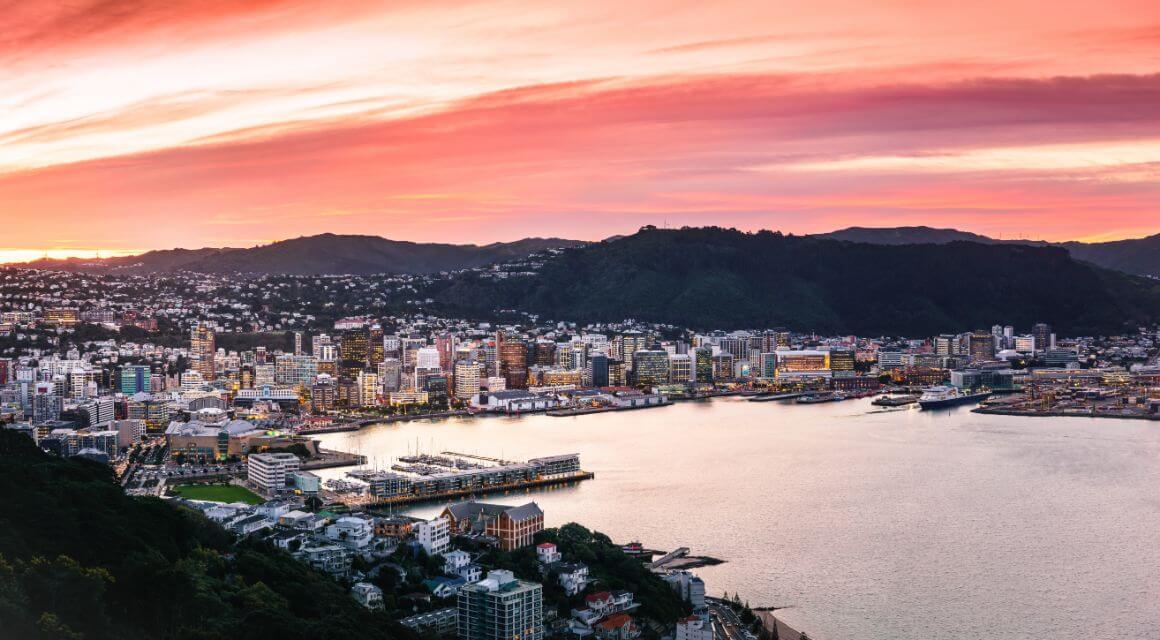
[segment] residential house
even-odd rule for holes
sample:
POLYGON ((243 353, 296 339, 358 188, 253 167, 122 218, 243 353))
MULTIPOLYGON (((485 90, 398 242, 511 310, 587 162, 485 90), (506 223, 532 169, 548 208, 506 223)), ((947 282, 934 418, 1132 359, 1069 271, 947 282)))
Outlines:
POLYGON ((561 561, 562 555, 557 549, 556 545, 552 543, 542 543, 537 546, 537 559, 541 564, 548 565, 561 561))
POLYGON ((461 587, 468 583, 466 580, 460 576, 452 577, 441 576, 423 581, 423 585, 430 591, 432 595, 438 598, 447 598, 456 595, 461 587))
POLYGON ((351 590, 353 597, 363 606, 369 609, 382 609, 384 605, 382 591, 378 586, 364 582, 354 584, 351 590))

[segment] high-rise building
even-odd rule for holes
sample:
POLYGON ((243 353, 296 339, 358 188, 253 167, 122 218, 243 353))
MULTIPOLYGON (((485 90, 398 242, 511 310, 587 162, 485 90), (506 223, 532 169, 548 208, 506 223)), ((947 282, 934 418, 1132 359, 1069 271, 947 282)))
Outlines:
POLYGON ((385 357, 384 332, 380 325, 376 324, 370 328, 368 336, 368 356, 367 361, 369 366, 373 368, 383 361, 385 357))
POLYGON ((832 371, 855 371, 855 352, 851 349, 830 349, 829 366, 832 371))
POLYGON ((480 391, 482 365, 474 360, 457 361, 454 368, 454 397, 460 400, 468 400, 480 391))
POLYGON ((971 333, 968 339, 968 354, 972 360, 978 361, 993 360, 995 353, 995 336, 985 331, 976 331, 971 333))
POLYGON ((454 334, 446 333, 435 338, 435 348, 438 352, 439 356, 439 366, 442 371, 452 371, 458 344, 454 334))
POLYGON ((1036 352, 1043 352, 1052 347, 1052 329, 1050 325, 1045 323, 1038 323, 1033 326, 1032 333, 1034 340, 1034 345, 1036 352))
POLYGON ((936 355, 945 356, 955 355, 955 350, 954 346, 955 342, 955 338, 953 335, 943 334, 933 339, 933 348, 936 355))
POLYGON ((712 351, 711 347, 700 347, 694 350, 694 377, 696 382, 701 383, 712 383, 714 379, 713 374, 712 351))
POLYGON ((149 393, 151 388, 151 372, 149 366, 139 365, 129 365, 122 368, 120 379, 120 388, 122 393, 130 395, 142 392, 149 393))
POLYGON ((210 326, 199 323, 194 326, 191 331, 191 343, 190 352, 193 369, 200 373, 204 380, 211 381, 216 378, 215 360, 216 348, 215 335, 214 331, 210 326))
POLYGON ((597 352, 593 354, 589 360, 590 384, 593 387, 606 387, 610 385, 609 370, 609 359, 605 354, 597 352))
POLYGON ((356 379, 357 404, 362 407, 373 406, 378 403, 378 399, 381 394, 381 387, 378 374, 366 371, 360 371, 356 379))
POLYGON ((339 338, 339 355, 344 364, 350 363, 350 366, 366 366, 369 355, 369 347, 368 334, 365 330, 357 329, 343 331, 339 338))
POLYGON ((648 336, 641 331, 630 330, 622 333, 619 337, 621 348, 620 355, 630 370, 633 365, 633 355, 636 351, 648 348, 648 336))
POLYGON ((633 383, 639 387, 651 387, 668 383, 670 362, 668 352, 661 350, 650 350, 645 349, 635 351, 632 356, 633 364, 632 369, 633 383))
POLYGON ((534 346, 533 357, 533 364, 544 366, 551 366, 555 364, 556 358, 556 343, 542 340, 536 342, 534 346))
POLYGON ((527 347, 525 343, 510 339, 505 339, 499 347, 497 356, 500 376, 505 378, 506 389, 523 389, 527 387, 527 347))
POLYGON ((303 355, 304 351, 303 352, 304 346, 303 344, 304 340, 304 333, 301 331, 294 331, 294 355, 303 355))
POLYGON ((711 380, 716 381, 724 381, 733 380, 734 376, 734 359, 732 354, 726 353, 719 353, 711 357, 711 380))
POLYGON ((399 359, 392 357, 387 357, 383 362, 378 365, 378 373, 382 384, 386 392, 398 391, 401 387, 402 369, 402 364, 399 359))
POLYGON ((461 588, 457 598, 459 640, 542 640, 545 634, 543 622, 543 590, 540 584, 517 580, 509 570, 491 570, 485 579, 461 588))
POLYGON ((693 372, 692 357, 686 353, 677 353, 669 356, 669 374, 670 382, 677 384, 684 384, 693 381, 693 372))

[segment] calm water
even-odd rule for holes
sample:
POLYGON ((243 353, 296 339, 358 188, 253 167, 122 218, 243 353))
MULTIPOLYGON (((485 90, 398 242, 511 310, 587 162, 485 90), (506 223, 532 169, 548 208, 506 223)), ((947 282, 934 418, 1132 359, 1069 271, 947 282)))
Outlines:
MULTIPOLYGON (((520 458, 579 451, 582 465, 598 476, 578 486, 535 493, 550 526, 576 521, 623 541, 638 540, 655 549, 689 546, 694 552, 726 559, 727 564, 698 570, 712 594, 740 592, 753 605, 787 606, 783 618, 819 639, 1068 639, 1160 637, 1160 424, 1117 420, 1017 418, 971 414, 965 407, 939 413, 908 410, 879 411, 866 400, 811 406, 723 399, 650 410, 561 418, 546 417, 463 419, 381 426, 322 438, 326 446, 365 454, 387 467, 390 458, 417 448, 520 458)), ((440 510, 434 506, 414 509, 419 516, 440 510)))

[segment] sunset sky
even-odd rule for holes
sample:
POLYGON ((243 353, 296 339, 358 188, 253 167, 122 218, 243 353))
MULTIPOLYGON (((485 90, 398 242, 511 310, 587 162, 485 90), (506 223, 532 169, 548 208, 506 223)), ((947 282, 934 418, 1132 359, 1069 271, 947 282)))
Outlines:
POLYGON ((591 240, 644 226, 718 225, 808 233, 848 226, 924 225, 960 228, 1001 237, 1101 240, 1160 233, 1160 2, 981 1, 588 1, 570 2, 179 0, 0 1, 0 260, 43 252, 120 252, 172 247, 242 246, 322 232, 375 234, 405 240, 479 243, 549 235, 591 240))

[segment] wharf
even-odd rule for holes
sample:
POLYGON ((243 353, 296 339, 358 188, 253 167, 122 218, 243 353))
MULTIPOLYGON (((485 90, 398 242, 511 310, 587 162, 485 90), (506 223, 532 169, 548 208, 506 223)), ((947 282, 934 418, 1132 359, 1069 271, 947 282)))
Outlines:
POLYGON ((1093 411, 1089 409, 1069 410, 1045 410, 990 406, 981 406, 972 410, 973 413, 1022 417, 1070 417, 1138 420, 1146 420, 1155 421, 1160 420, 1160 414, 1134 413, 1130 414, 1093 411))
POLYGON ((320 457, 313 459, 305 460, 301 465, 301 470, 309 470, 331 468, 347 466, 358 466, 367 463, 366 457, 361 455, 330 450, 320 449, 320 457))
POLYGON ((580 471, 570 474, 561 474, 524 481, 486 487, 476 487, 468 489, 449 491, 428 494, 395 496, 389 498, 377 499, 361 503, 361 505, 369 509, 436 502, 460 498, 465 498, 551 486, 569 484, 595 478, 595 473, 586 471, 580 471))
POLYGON ((805 392, 787 392, 783 393, 761 394, 747 398, 749 402, 769 402, 796 399, 805 395, 805 392))
POLYGON ((385 424, 427 419, 437 419, 451 417, 473 415, 464 410, 457 410, 433 413, 412 414, 397 416, 388 416, 368 418, 325 427, 310 427, 298 430, 296 433, 300 435, 310 435, 357 431, 364 427, 379 424, 385 424))
POLYGON ((545 414, 552 417, 565 417, 612 412, 638 410, 663 407, 674 404, 672 400, 667 400, 661 403, 636 406, 589 407, 580 407, 550 410, 545 414))

